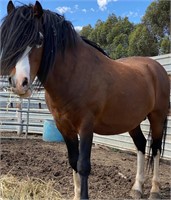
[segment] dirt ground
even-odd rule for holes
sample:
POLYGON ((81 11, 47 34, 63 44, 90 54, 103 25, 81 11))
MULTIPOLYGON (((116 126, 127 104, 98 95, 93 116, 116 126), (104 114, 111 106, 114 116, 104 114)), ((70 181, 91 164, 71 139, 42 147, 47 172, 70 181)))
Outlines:
MULTIPOLYGON (((74 194, 73 189, 72 170, 69 166, 65 144, 61 143, 51 143, 45 142, 40 139, 2 139, 1 142, 1 157, 0 170, 1 174, 5 174, 9 173, 22 179, 26 178, 27 176, 39 178, 45 180, 55 180, 55 189, 59 191, 65 199, 72 199, 74 194)), ((107 200, 122 199, 130 199, 129 192, 134 182, 136 170, 136 155, 128 152, 124 152, 100 146, 93 146, 91 164, 92 162, 92 170, 89 179, 89 193, 90 199, 102 200, 103 199, 107 200)), ((161 194, 161 199, 170 199, 170 186, 171 174, 169 162, 162 161, 160 166, 161 194)), ((151 185, 151 173, 146 173, 146 178, 144 188, 144 199, 148 199, 151 185)))

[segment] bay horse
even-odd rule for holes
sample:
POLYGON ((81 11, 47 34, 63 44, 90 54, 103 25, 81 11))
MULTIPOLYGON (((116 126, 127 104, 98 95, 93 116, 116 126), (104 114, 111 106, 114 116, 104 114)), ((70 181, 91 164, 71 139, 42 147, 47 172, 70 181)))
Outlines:
POLYGON ((31 95, 32 91, 32 84, 37 76, 38 86, 43 85, 45 89, 45 96, 48 108, 52 114, 58 128, 64 138, 68 152, 69 162, 73 170, 74 189, 75 193, 74 199, 88 199, 88 179, 91 169, 91 162, 90 162, 93 133, 108 135, 120 134, 128 131, 137 149, 137 170, 135 182, 132 188, 132 197, 137 198, 142 198, 144 179, 144 170, 146 139, 141 130, 140 123, 147 117, 149 120, 151 128, 151 145, 154 170, 153 169, 152 187, 150 193, 150 198, 159 198, 159 158, 163 148, 162 143, 162 137, 165 143, 167 118, 169 107, 170 84, 168 76, 165 70, 158 62, 146 57, 132 57, 116 60, 110 59, 100 47, 94 43, 80 36, 74 29, 73 25, 62 16, 51 11, 43 9, 41 5, 38 1, 33 5, 22 5, 16 8, 10 0, 7 6, 8 15, 3 19, 1 27, 1 45, 0 49, 1 65, 1 75, 9 75, 9 81, 13 91, 21 97, 27 97, 31 95))

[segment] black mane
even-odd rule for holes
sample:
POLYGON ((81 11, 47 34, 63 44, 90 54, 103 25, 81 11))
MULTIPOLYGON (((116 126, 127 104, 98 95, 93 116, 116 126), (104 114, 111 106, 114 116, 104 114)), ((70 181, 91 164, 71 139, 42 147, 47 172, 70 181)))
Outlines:
MULTIPOLYGON (((43 46, 44 44, 42 59, 40 67, 37 75, 39 82, 39 84, 43 84, 46 80, 48 72, 54 66, 55 58, 57 53, 63 55, 67 46, 75 47, 78 35, 74 29, 73 25, 62 16, 58 14, 48 10, 43 10, 43 14, 41 20, 34 16, 33 5, 25 5, 18 7, 5 17, 1 26, 1 39, 0 52, 2 69, 8 74, 10 70, 14 67, 21 56, 28 46, 32 47, 36 45, 39 39, 40 31, 43 35, 43 46)), ((97 49, 105 55, 107 55, 98 45, 91 41, 83 37, 82 38, 83 41, 97 49)))
POLYGON ((92 41, 83 36, 80 37, 84 40, 83 41, 92 46, 101 52, 101 53, 110 58, 109 56, 99 45, 92 41))

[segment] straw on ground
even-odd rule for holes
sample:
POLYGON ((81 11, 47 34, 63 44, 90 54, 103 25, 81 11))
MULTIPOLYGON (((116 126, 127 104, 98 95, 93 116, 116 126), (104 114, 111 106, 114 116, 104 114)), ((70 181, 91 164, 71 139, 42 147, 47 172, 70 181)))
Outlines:
POLYGON ((28 177, 24 180, 20 180, 17 178, 11 175, 1 175, 0 178, 0 200, 60 200, 62 199, 61 195, 58 191, 54 189, 54 181, 50 181, 46 182, 40 179, 34 178, 30 178, 28 177))

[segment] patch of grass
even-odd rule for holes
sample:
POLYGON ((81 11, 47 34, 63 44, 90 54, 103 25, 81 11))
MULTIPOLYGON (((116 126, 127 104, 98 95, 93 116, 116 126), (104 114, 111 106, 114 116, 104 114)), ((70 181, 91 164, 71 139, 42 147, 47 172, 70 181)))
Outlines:
POLYGON ((54 188, 54 183, 55 182, 51 181, 46 182, 40 179, 34 178, 29 178, 28 176, 26 180, 20 180, 17 178, 11 175, 1 175, 0 178, 0 200, 62 200, 61 194, 57 191, 54 188))

